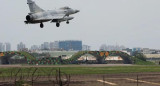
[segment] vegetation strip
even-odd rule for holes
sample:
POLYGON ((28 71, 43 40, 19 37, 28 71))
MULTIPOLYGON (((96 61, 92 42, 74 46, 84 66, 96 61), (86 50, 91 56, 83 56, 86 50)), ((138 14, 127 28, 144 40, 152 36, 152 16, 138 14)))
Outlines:
MULTIPOLYGON (((34 72, 29 68, 38 68, 38 71, 42 72, 46 72, 41 74, 44 74, 48 72, 50 72, 50 70, 55 69, 55 70, 60 68, 61 71, 67 74, 75 75, 79 74, 77 75, 86 74, 113 74, 128 73, 140 73, 155 72, 160 72, 160 66, 124 66, 108 67, 73 67, 70 65, 67 66, 69 67, 37 67, 39 66, 35 67, 23 67, 23 65, 21 69, 22 71, 22 72, 26 73, 27 71, 34 72)), ((10 71, 16 70, 16 68, 0 68, 0 72, 8 74, 7 73, 9 74, 10 71)))

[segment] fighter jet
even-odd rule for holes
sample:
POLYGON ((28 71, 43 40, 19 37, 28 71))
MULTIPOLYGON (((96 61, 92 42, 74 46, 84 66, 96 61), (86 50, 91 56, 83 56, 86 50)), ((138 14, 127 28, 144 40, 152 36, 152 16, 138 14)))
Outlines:
POLYGON ((67 21, 65 22, 68 24, 69 24, 69 20, 72 20, 74 17, 69 16, 71 15, 79 12, 79 10, 77 10, 70 8, 66 6, 67 7, 63 7, 59 9, 53 10, 44 10, 38 6, 35 2, 31 0, 27 0, 27 3, 29 7, 30 11, 26 17, 26 21, 23 21, 27 24, 35 24, 40 23, 40 27, 43 28, 44 26, 43 22, 46 22, 51 21, 51 23, 56 23, 56 26, 59 27, 61 22, 67 21))

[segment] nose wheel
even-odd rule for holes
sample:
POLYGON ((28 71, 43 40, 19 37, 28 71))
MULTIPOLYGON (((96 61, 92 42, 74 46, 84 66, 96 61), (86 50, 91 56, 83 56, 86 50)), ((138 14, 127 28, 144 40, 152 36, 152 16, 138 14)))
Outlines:
POLYGON ((60 23, 57 22, 56 25, 58 28, 60 25, 60 23))
POLYGON ((40 23, 40 27, 43 28, 44 27, 43 23, 40 23))

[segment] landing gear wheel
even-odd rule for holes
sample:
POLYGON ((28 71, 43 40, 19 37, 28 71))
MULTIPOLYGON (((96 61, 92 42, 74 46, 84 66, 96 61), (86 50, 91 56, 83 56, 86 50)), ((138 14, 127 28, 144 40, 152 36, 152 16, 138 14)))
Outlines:
POLYGON ((69 24, 69 21, 67 21, 66 24, 69 24))
POLYGON ((41 23, 40 26, 42 29, 44 27, 43 23, 41 23))
POLYGON ((56 23, 56 26, 59 27, 60 25, 60 23, 56 23))

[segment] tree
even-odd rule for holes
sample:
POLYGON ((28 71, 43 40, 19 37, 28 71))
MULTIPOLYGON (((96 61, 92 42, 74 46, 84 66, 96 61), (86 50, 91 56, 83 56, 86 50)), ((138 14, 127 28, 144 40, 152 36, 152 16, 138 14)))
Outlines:
POLYGON ((134 57, 140 59, 144 61, 146 61, 146 56, 142 53, 138 53, 140 52, 135 51, 133 54, 134 57))

